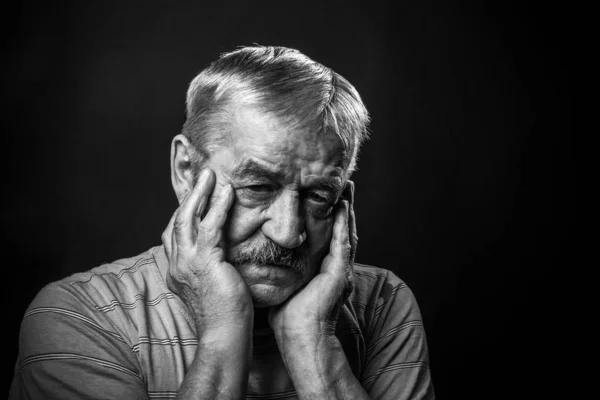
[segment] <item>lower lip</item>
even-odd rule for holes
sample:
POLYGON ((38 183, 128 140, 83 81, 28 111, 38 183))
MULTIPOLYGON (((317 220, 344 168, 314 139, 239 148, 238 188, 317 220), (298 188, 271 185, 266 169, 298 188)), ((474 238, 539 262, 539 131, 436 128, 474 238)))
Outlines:
POLYGON ((292 279, 296 277, 297 272, 290 267, 273 264, 268 264, 266 265, 246 265, 241 269, 242 275, 251 276, 255 279, 274 281, 279 281, 292 279))
POLYGON ((264 270, 277 271, 276 273, 282 273, 286 274, 289 273, 293 273, 294 271, 291 267, 274 264, 267 264, 265 265, 260 265, 256 266, 259 270, 264 269, 264 270))

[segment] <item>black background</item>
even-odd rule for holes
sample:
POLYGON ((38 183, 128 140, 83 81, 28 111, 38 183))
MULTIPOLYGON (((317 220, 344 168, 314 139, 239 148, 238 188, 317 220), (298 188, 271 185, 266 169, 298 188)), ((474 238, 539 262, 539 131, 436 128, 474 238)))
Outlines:
MULTIPOLYGON (((253 43, 294 47, 345 76, 356 86, 372 115, 371 138, 364 146, 355 179, 359 245, 357 261, 392 269, 414 290, 422 311, 429 342, 432 374, 439 399, 537 398, 557 392, 564 366, 555 367, 561 350, 553 334, 566 317, 560 310, 569 300, 560 294, 561 274, 570 269, 575 215, 575 167, 571 155, 569 63, 569 15, 548 3, 518 2, 364 1, 255 2, 232 0, 221 2, 24 2, 3 15, 3 208, 4 307, 9 313, 4 322, 5 368, 10 372, 16 359, 19 322, 29 302, 44 284, 122 257, 133 256, 160 242, 160 235, 177 204, 169 179, 169 145, 184 121, 184 96, 190 80, 220 53, 253 43)), ((11 372, 5 377, 7 391, 11 372)))

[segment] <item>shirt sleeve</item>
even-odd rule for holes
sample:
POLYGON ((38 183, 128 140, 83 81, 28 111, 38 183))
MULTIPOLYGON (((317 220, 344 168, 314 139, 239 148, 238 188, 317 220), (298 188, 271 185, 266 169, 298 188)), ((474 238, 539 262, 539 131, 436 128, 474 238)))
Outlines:
POLYGON ((22 321, 19 339, 19 354, 8 400, 27 399, 147 399, 146 386, 134 351, 123 334, 118 332, 100 313, 65 284, 61 285, 52 284, 41 290, 28 309, 22 321))
POLYGON ((415 297, 407 285, 392 273, 388 271, 388 276, 380 291, 374 311, 370 332, 366 340, 366 358, 362 373, 362 384, 373 399, 384 400, 390 399, 399 400, 434 400, 435 396, 430 371, 428 349, 422 318, 415 297))

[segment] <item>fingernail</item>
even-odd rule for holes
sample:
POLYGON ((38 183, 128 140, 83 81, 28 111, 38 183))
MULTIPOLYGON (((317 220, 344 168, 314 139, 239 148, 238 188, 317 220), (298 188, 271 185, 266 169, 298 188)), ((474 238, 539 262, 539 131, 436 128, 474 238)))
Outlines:
POLYGON ((306 237, 306 233, 305 231, 300 234, 300 240, 299 238, 300 243, 303 243, 305 241, 306 237))
POLYGON ((207 168, 203 168, 200 173, 200 175, 199 179, 203 180, 203 181, 207 179, 208 175, 208 170, 207 168))
POLYGON ((212 170, 209 168, 205 168, 203 171, 203 175, 202 179, 205 185, 208 185, 209 180, 214 181, 215 181, 215 177, 211 177, 212 173, 212 170))

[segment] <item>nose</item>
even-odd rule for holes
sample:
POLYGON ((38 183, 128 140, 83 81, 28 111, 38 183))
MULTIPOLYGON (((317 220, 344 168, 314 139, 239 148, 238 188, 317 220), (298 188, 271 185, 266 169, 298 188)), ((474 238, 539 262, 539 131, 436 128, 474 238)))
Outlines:
POLYGON ((290 249, 296 248, 302 244, 306 237, 305 230, 305 222, 301 208, 301 201, 298 194, 293 191, 283 191, 271 204, 267 212, 267 218, 262 226, 262 230, 264 234, 280 246, 290 249))

